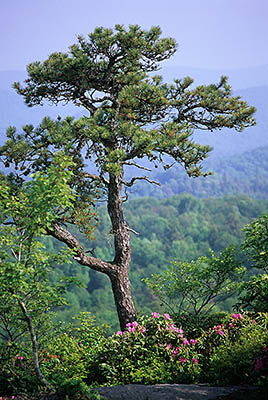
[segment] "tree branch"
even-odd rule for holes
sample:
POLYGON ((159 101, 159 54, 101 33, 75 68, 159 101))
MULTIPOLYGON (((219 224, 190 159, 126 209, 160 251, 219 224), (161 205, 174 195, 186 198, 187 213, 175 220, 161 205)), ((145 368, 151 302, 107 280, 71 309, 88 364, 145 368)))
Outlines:
POLYGON ((38 345, 35 330, 32 321, 32 319, 28 313, 25 305, 22 301, 18 299, 18 302, 24 316, 24 318, 28 326, 28 329, 30 334, 32 345, 33 356, 35 372, 40 383, 45 386, 49 387, 51 386, 47 380, 44 377, 40 370, 38 356, 38 345))
POLYGON ((147 171, 152 172, 152 169, 142 166, 134 162, 125 162, 124 165, 133 166, 135 166, 136 167, 147 171))
POLYGON ((80 264, 86 266, 99 272, 103 272, 109 276, 117 270, 117 265, 109 262, 104 261, 98 258, 87 255, 85 251, 83 250, 82 246, 77 238, 59 224, 54 222, 52 229, 47 229, 48 234, 66 244, 73 252, 73 258, 80 264))
POLYGON ((127 181, 122 180, 122 184, 123 184, 128 187, 132 187, 134 184, 136 180, 145 180, 150 183, 153 184, 157 184, 155 185, 161 186, 161 184, 159 182, 151 180, 146 176, 142 176, 144 177, 133 177, 130 182, 125 182, 127 181))
POLYGON ((108 185, 109 181, 102 176, 100 176, 93 174, 87 173, 83 173, 83 176, 86 178, 91 178, 89 179, 97 180, 102 182, 106 185, 108 185))

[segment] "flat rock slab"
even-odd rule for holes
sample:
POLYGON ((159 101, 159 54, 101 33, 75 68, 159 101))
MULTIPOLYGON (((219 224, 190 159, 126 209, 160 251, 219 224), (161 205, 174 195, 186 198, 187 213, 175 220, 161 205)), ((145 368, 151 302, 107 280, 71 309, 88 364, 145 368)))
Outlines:
MULTIPOLYGON (((226 396, 238 391, 242 390, 246 391, 246 388, 236 387, 212 387, 204 385, 200 385, 192 384, 188 385, 178 384, 168 384, 146 385, 130 384, 128 385, 122 385, 110 387, 105 387, 94 389, 99 392, 101 396, 109 400, 192 400, 215 399, 220 396, 226 396)), ((252 387, 247 389, 252 391, 252 387)))

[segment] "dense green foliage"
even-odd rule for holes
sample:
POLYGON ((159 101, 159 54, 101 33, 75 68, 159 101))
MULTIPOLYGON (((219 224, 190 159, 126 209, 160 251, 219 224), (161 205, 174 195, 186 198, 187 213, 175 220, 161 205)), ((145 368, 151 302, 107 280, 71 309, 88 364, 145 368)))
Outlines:
POLYGON ((206 256, 200 257, 195 261, 189 262, 173 262, 171 268, 167 271, 152 275, 151 279, 147 278, 145 280, 148 286, 164 305, 170 308, 174 312, 181 314, 187 312, 188 314, 197 315, 210 312, 214 308, 216 304, 229 297, 233 294, 238 295, 238 302, 233 306, 239 310, 253 310, 256 312, 267 312, 268 308, 267 261, 268 249, 267 245, 268 237, 268 215, 264 214, 243 228, 245 234, 245 238, 238 250, 232 246, 228 247, 216 257, 212 251, 209 257, 206 256), (259 271, 258 275, 252 277, 252 271, 259 271))
MULTIPOLYGON (((268 354, 267 313, 214 315, 210 321, 205 323, 198 321, 199 331, 184 329, 184 323, 176 324, 168 313, 162 315, 154 311, 150 317, 141 317, 137 322, 129 323, 124 332, 119 331, 108 337, 104 337, 104 327, 95 328, 93 318, 85 314, 80 317, 80 326, 53 331, 53 337, 48 334, 41 341, 42 370, 45 376, 57 385, 59 394, 66 395, 73 399, 89 399, 89 388, 94 387, 133 383, 144 384, 169 383, 210 383, 214 385, 267 384, 268 354)), ((36 393, 38 389, 31 367, 31 356, 27 348, 13 344, 12 346, 1 345, 2 356, 0 362, 0 393, 23 393, 27 383, 28 395, 36 393)))
MULTIPOLYGON (((151 198, 131 200, 126 206, 125 215, 128 223, 139 235, 132 233, 132 261, 130 274, 135 301, 139 312, 145 313, 152 312, 155 308, 160 309, 160 303, 151 293, 142 280, 158 273, 168 270, 171 262, 175 259, 179 261, 191 261, 203 256, 209 256, 209 249, 213 250, 216 255, 231 244, 237 247, 242 243, 245 234, 241 229, 255 218, 268 211, 268 201, 251 199, 245 196, 236 197, 232 196, 216 199, 198 199, 186 194, 171 198, 158 200, 151 198)), ((75 263, 65 266, 64 273, 68 275, 76 274, 85 284, 86 288, 73 288, 68 295, 70 306, 59 313, 59 319, 64 320, 70 320, 71 316, 81 311, 89 310, 96 316, 98 323, 111 323, 115 331, 118 327, 108 279, 101 274, 90 270, 85 270, 75 263)), ((94 250, 97 255, 107 260, 112 259, 113 255, 112 239, 108 217, 104 209, 99 208, 99 225, 95 232, 94 250)), ((231 310, 232 300, 228 300, 220 304, 218 309, 231 310)), ((58 244, 49 240, 50 245, 57 249, 58 244)))
POLYGON ((173 261, 170 269, 159 274, 153 274, 150 279, 146 277, 145 281, 154 294, 160 299, 162 304, 171 310, 173 314, 176 313, 181 314, 186 312, 192 314, 197 315, 210 312, 217 304, 221 303, 228 298, 236 294, 242 283, 242 280, 245 274, 246 268, 241 266, 241 262, 239 261, 234 247, 228 247, 217 257, 212 251, 209 257, 205 256, 199 257, 196 261, 186 262, 181 262, 173 261))
POLYGON ((46 173, 38 172, 32 176, 32 180, 28 182, 19 190, 12 182, 12 177, 0 176, 0 218, 1 222, 0 231, 0 325, 0 334, 1 342, 7 342, 11 347, 13 343, 30 341, 32 349, 32 365, 35 377, 41 386, 52 387, 40 370, 39 361, 37 331, 40 336, 44 334, 48 320, 48 312, 65 303, 66 282, 75 282, 66 276, 64 281, 60 281, 55 284, 51 284, 48 278, 55 264, 62 264, 68 262, 72 255, 71 251, 64 249, 59 252, 50 253, 40 241, 40 237, 46 233, 55 219, 55 214, 59 208, 71 207, 75 197, 67 183, 71 175, 69 168, 71 164, 69 159, 61 153, 56 153, 46 173))
POLYGON ((161 183, 162 186, 148 185, 143 182, 138 182, 131 192, 129 197, 141 197, 150 196, 158 198, 165 198, 185 192, 201 198, 216 197, 220 197, 231 194, 236 195, 245 194, 254 198, 266 199, 268 196, 268 147, 261 147, 243 154, 229 157, 213 157, 213 152, 211 157, 204 162, 204 170, 213 170, 213 175, 205 178, 201 177, 198 179, 190 179, 182 168, 177 165, 166 171, 158 169, 153 170, 151 175, 153 180, 161 183))

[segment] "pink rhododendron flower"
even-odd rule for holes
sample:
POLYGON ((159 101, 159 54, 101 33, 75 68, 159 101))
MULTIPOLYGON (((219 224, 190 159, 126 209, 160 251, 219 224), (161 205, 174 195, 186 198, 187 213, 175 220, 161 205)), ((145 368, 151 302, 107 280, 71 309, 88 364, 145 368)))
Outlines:
MULTIPOLYGON (((172 322, 172 324, 169 324, 169 328, 166 328, 165 331, 168 331, 170 329, 171 332, 182 333, 183 333, 183 330, 180 329, 176 327, 175 326, 172 322)), ((167 317, 166 319, 168 319, 167 317)))
POLYGON ((196 339, 190 339, 190 343, 191 345, 195 345, 196 344, 198 340, 196 339))
POLYGON ((243 319, 243 315, 241 314, 233 314, 232 317, 234 319, 243 319))
POLYGON ((123 335, 123 332, 121 331, 117 331, 116 334, 118 336, 123 335))
POLYGON ((165 320, 169 320, 170 319, 170 315, 167 313, 165 313, 164 316, 165 320))
POLYGON ((159 313, 153 312, 152 314, 153 318, 159 318, 159 313))
POLYGON ((174 357, 175 359, 178 354, 178 350, 177 347, 174 351, 173 349, 172 355, 173 359, 174 357))
POLYGON ((137 321, 133 321, 135 322, 132 322, 132 327, 138 327, 139 325, 137 321))

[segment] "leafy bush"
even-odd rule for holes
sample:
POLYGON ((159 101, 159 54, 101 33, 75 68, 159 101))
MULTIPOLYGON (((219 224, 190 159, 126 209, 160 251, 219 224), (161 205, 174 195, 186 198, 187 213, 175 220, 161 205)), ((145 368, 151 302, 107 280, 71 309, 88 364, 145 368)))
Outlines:
POLYGON ((184 332, 186 336, 193 337, 197 337, 201 336, 204 332, 208 331, 210 327, 216 326, 221 324, 225 324, 229 321, 230 317, 230 313, 222 311, 221 312, 217 312, 202 314, 195 315, 190 313, 176 314, 173 315, 174 322, 179 326, 183 326, 184 332))
POLYGON ((124 332, 119 331, 108 339, 105 348, 98 356, 90 366, 91 370, 95 373, 90 377, 101 384, 111 385, 116 384, 136 383, 153 384, 167 382, 196 382, 199 372, 197 353, 195 349, 196 340, 189 340, 184 337, 182 329, 175 326, 173 322, 168 314, 161 315, 157 313, 153 313, 152 317, 140 318, 139 322, 134 322, 127 325, 124 332))
POLYGON ((173 313, 177 313, 188 312, 196 315, 209 313, 215 305, 228 297, 233 296, 241 285, 241 280, 246 270, 238 261, 236 251, 234 247, 230 246, 223 251, 217 257, 212 251, 209 257, 206 256, 200 257, 195 261, 189 262, 172 262, 171 268, 163 273, 152 275, 150 279, 144 279, 146 283, 156 297, 160 299, 162 303, 169 307, 173 313))
POLYGON ((237 308, 251 310, 259 312, 268 312, 268 214, 263 214, 252 222, 253 223, 247 225, 242 229, 245 233, 245 239, 241 247, 242 250, 247 257, 247 261, 251 268, 259 269, 260 273, 256 276, 251 276, 249 280, 245 282, 241 287, 238 302, 236 306, 237 308))
POLYGON ((27 393, 35 393, 38 389, 38 382, 35 375, 32 359, 32 355, 30 347, 29 347, 15 343, 2 343, 0 346, 0 395, 22 394, 27 393))
MULTIPOLYGON (((265 382, 264 375, 268 360, 264 349, 268 348, 267 343, 267 328, 268 314, 258 314, 253 315, 243 314, 223 315, 224 319, 219 323, 219 315, 211 317, 211 321, 217 321, 216 325, 212 325, 207 329, 209 318, 205 319, 199 336, 191 336, 189 328, 187 336, 183 323, 176 326, 168 314, 161 315, 156 312, 150 317, 142 318, 137 322, 128 324, 124 332, 119 331, 108 339, 105 347, 88 366, 89 367, 88 384, 109 385, 135 383, 145 384, 168 383, 191 383, 208 382, 212 384, 238 384, 249 382, 253 384, 265 382)), ((194 329, 191 333, 197 333, 198 329, 194 329)))
MULTIPOLYGON (((57 389, 58 395, 76 399, 90 399, 90 388, 94 387, 133 383, 140 384, 175 383, 209 383, 213 385, 240 384, 246 383, 257 384, 266 384, 268 373, 268 313, 218 314, 207 316, 186 316, 176 317, 176 324, 168 314, 153 313, 150 317, 140 317, 138 321, 127 324, 125 332, 118 331, 111 336, 105 338, 105 327, 95 327, 93 317, 86 313, 79 316, 74 326, 61 329, 52 337, 47 336, 41 340, 40 366, 44 375, 57 389)), ((38 390, 38 384, 32 367, 31 352, 18 344, 10 345, 6 344, 1 347, 2 355, 0 362, 0 384, 3 394, 26 393, 33 393, 38 390)))
POLYGON ((90 313, 84 312, 75 317, 73 323, 62 327, 53 332, 53 336, 46 336, 41 342, 42 349, 40 355, 41 363, 41 367, 45 377, 56 387, 62 387, 81 386, 81 380, 85 381, 88 375, 87 366, 90 359, 97 353, 101 351, 106 341, 105 335, 106 325, 99 327, 95 326, 95 319, 90 313))
POLYGON ((236 309, 241 309, 241 308, 258 312, 268 312, 268 273, 255 276, 252 276, 248 281, 243 283, 237 304, 235 306, 236 309))
POLYGON ((232 319, 227 329, 224 327, 219 327, 217 334, 215 329, 209 332, 205 340, 207 346, 214 345, 206 355, 206 364, 203 369, 203 376, 214 384, 245 384, 268 383, 268 333, 267 329, 268 315, 259 314, 256 320, 252 319, 245 315, 238 314, 234 314, 235 318, 232 319), (215 344, 215 333, 221 339, 215 344))

